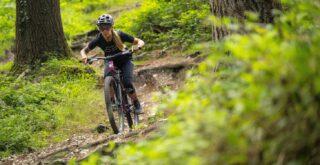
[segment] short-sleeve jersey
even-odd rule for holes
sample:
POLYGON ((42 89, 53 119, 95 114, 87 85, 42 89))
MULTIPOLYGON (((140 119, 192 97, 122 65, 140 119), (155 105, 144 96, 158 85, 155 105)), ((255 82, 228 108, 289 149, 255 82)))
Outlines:
MULTIPOLYGON (((97 46, 101 48, 104 52, 106 57, 107 56, 111 55, 121 52, 121 50, 117 48, 117 47, 113 40, 109 42, 107 42, 104 38, 101 33, 99 33, 96 38, 89 43, 88 48, 91 50, 95 48, 97 46)), ((135 38, 130 35, 120 31, 116 31, 121 39, 123 41, 121 42, 126 42, 133 43, 134 39, 135 38)))

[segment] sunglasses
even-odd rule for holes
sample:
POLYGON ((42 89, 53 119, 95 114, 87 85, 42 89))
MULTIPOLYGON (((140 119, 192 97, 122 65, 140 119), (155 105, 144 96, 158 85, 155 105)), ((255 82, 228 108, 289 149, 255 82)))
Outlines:
POLYGON ((99 31, 101 31, 101 32, 105 30, 108 31, 109 31, 113 28, 112 27, 111 25, 101 25, 99 26, 98 27, 99 31))

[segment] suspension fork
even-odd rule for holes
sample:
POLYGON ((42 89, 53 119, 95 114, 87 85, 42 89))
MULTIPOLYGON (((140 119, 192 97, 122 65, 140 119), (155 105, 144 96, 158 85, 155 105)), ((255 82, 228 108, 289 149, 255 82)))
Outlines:
POLYGON ((123 84, 121 82, 120 72, 118 70, 117 72, 114 76, 114 78, 116 82, 117 90, 117 95, 119 96, 117 96, 119 99, 119 104, 121 107, 121 111, 122 109, 123 115, 126 111, 126 107, 124 97, 126 96, 125 93, 123 84))

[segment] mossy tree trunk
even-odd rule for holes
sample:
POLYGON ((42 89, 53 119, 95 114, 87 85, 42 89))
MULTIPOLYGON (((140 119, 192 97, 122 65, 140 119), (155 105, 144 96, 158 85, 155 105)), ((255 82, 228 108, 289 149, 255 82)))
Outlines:
MULTIPOLYGON (((219 18, 226 17, 232 17, 241 20, 245 18, 245 11, 249 11, 258 13, 259 15, 259 21, 262 23, 272 23, 274 17, 272 13, 273 8, 274 9, 281 9, 281 5, 280 0, 210 0, 211 12, 213 15, 219 18)), ((216 26, 213 25, 212 30, 213 30, 213 34, 212 34, 215 41, 219 40, 230 33, 226 28, 220 28, 216 26)))
POLYGON ((62 23, 61 19, 60 8, 60 0, 16 0, 16 55, 14 61, 13 71, 20 72, 27 67, 33 68, 37 66, 42 62, 44 62, 51 56, 55 56, 59 58, 69 57, 71 53, 70 49, 67 44, 66 40, 64 36, 62 23))

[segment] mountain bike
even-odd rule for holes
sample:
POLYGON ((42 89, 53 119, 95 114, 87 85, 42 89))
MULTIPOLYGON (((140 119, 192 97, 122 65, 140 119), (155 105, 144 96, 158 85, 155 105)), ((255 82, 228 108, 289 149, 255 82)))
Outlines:
POLYGON ((111 56, 103 57, 94 57, 88 58, 87 63, 92 64, 94 61, 103 60, 105 61, 105 67, 108 67, 109 73, 104 79, 104 92, 106 108, 107 114, 109 121, 114 133, 116 134, 120 133, 124 131, 126 126, 132 129, 133 126, 138 124, 139 120, 139 115, 135 113, 133 104, 131 103, 131 99, 129 99, 127 90, 124 87, 122 81, 123 77, 121 71, 114 66, 113 60, 119 58, 119 57, 128 55, 132 53, 131 49, 121 52, 111 56), (127 126, 124 121, 126 117, 127 121, 127 126), (132 117, 133 114, 133 119, 132 117))

